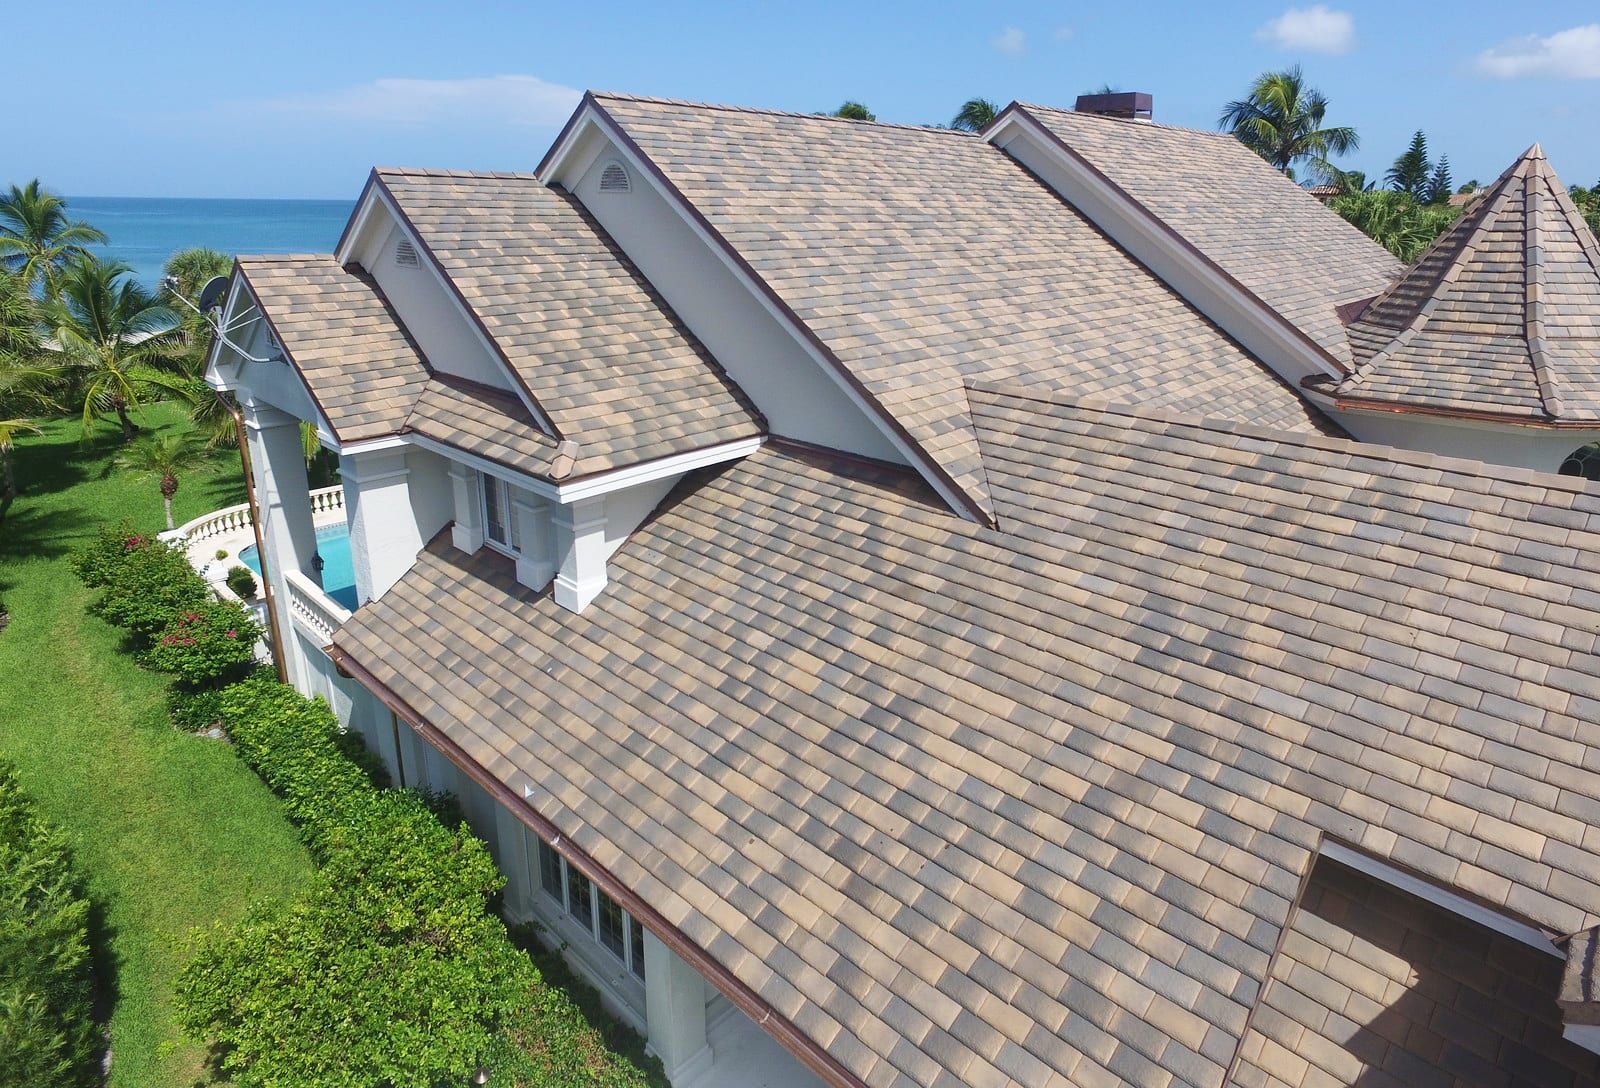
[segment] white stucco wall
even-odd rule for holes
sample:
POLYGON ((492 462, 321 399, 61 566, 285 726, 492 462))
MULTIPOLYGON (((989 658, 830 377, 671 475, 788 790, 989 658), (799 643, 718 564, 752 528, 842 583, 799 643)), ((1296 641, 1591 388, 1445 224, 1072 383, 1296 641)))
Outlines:
MULTIPOLYGON (((396 247, 405 236, 403 228, 389 219, 387 229, 364 230, 355 258, 371 273, 434 369, 507 390, 514 388, 506 373, 504 363, 491 354, 478 332, 428 264, 428 256, 419 248, 419 265, 399 266, 394 261, 396 247)), ((387 216, 387 210, 375 208, 373 214, 387 216)))
POLYGON ((1379 412, 1329 411, 1330 415, 1355 437, 1367 442, 1514 467, 1554 472, 1573 450, 1600 439, 1600 430, 1586 432, 1459 421, 1421 415, 1379 412))
POLYGON ((655 182, 630 169, 632 191, 624 194, 598 192, 599 173, 617 156, 608 144, 572 189, 766 417, 773 433, 898 463, 906 463, 875 422, 863 413, 707 246, 690 229, 653 186, 655 182))

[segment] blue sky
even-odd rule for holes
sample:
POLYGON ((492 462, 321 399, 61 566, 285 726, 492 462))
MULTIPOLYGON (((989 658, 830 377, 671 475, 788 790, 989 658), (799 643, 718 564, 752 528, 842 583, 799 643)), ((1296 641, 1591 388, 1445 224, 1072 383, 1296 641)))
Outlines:
POLYGON ((1103 82, 1154 93, 1157 120, 1211 128, 1219 108, 1265 69, 1299 62, 1332 102, 1330 121, 1356 126, 1364 146, 1345 163, 1379 175, 1419 126, 1451 160, 1457 180, 1489 180, 1529 143, 1540 140, 1564 180, 1589 185, 1600 177, 1600 10, 1594 3, 1398 2, 1171 4, 1152 2, 943 4, 934 2, 553 4, 406 2, 129 4, 123 1, 12 5, 5 18, 7 82, 30 91, 0 140, 0 184, 38 175, 57 191, 87 195, 353 197, 373 163, 489 169, 531 169, 585 87, 800 110, 830 109, 847 97, 865 101, 884 120, 945 123, 967 96, 1062 103, 1103 82))

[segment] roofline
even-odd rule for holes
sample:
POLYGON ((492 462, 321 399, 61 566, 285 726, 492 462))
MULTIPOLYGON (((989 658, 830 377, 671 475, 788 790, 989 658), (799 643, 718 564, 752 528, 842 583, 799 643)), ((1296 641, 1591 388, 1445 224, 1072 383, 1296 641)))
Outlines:
POLYGON ((337 430, 333 425, 324 405, 318 397, 279 330, 250 280, 240 261, 236 257, 235 268, 238 282, 249 296, 262 317, 288 364, 292 368, 319 416, 319 422, 336 444, 341 442, 337 430))
POLYGON ((1336 410, 1424 416, 1508 425, 1541 430, 1584 432, 1600 432, 1600 418, 1589 420, 1554 419, 1547 416, 1525 416, 1485 410, 1447 407, 1411 402, 1336 394, 1303 384, 1306 393, 1314 399, 1325 401, 1328 406, 1336 410))
POLYGON ((623 151, 661 187, 668 201, 735 271, 766 305, 863 409, 875 418, 896 447, 918 465, 932 487, 965 519, 993 527, 994 519, 967 493, 854 375, 801 318, 717 230, 595 98, 592 92, 588 92, 539 166, 540 179, 550 185, 547 173, 565 158, 583 120, 590 121, 622 147, 623 151))
MULTIPOLYGON (((1002 131, 1012 125, 1034 136, 1088 174, 1112 199, 1156 229, 1184 257, 1197 262, 1238 299, 1309 351, 1318 367, 1333 377, 1341 377, 1350 372, 1349 367, 1219 265, 1162 218, 1072 148, 1024 105, 1013 100, 983 131, 983 138, 991 144, 1002 131)), ((1192 306, 1198 307, 1171 283, 1140 260, 1142 265, 1192 306)), ((1101 230, 1111 234, 1103 225, 1096 224, 1101 230)), ((1127 245, 1117 238, 1118 245, 1127 245)))
POLYGON ((617 879, 512 790, 473 759, 464 750, 335 643, 328 648, 328 656, 409 725, 511 813, 621 905, 646 928, 724 994, 730 1002, 833 1088, 864 1088, 868 1087, 817 1043, 674 926, 645 899, 617 879))

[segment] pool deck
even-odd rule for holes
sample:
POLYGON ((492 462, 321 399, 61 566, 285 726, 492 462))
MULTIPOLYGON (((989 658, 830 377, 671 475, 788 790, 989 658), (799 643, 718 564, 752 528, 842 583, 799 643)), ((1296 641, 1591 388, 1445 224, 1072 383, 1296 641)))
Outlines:
MULTIPOLYGON (((246 565, 239 555, 246 548, 257 543, 252 525, 247 522, 241 526, 226 532, 187 542, 185 548, 190 563, 214 586, 222 586, 228 572, 235 566, 246 565), (223 559, 216 558, 219 550, 227 553, 223 559)), ((345 515, 342 507, 317 513, 312 521, 317 530, 344 523, 345 515)))

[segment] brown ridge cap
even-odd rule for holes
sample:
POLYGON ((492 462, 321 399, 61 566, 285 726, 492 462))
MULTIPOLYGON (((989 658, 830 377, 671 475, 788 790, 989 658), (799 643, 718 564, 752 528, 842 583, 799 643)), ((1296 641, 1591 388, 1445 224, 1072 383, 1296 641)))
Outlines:
MULTIPOLYGON (((1564 415, 1564 405, 1557 386, 1557 377, 1546 356, 1544 328, 1544 290, 1545 228, 1543 171, 1533 169, 1531 177, 1522 173, 1524 205, 1522 240, 1523 252, 1524 335, 1536 383, 1545 412, 1554 419, 1564 415)), ((1541 151, 1537 159, 1527 158, 1527 162, 1544 162, 1541 151)), ((1538 150, 1536 143, 1528 155, 1538 150)))
MULTIPOLYGON (((653 905, 621 882, 505 784, 487 770, 334 641, 328 648, 329 656, 392 711, 427 736, 435 748, 603 890, 667 946, 711 982, 730 1002, 833 1088, 868 1088, 824 1048, 664 917, 653 905)), ((427 547, 442 539, 443 529, 427 547)))
POLYGON ((1084 118, 1096 123, 1101 122, 1136 126, 1141 129, 1147 128, 1206 137, 1219 140, 1237 140, 1230 132, 1176 125, 1147 119, 1123 118, 1104 114, 1080 111, 1060 106, 1018 100, 1011 103, 1021 109, 1031 111, 1035 110, 1069 115, 1075 118, 1084 118))

